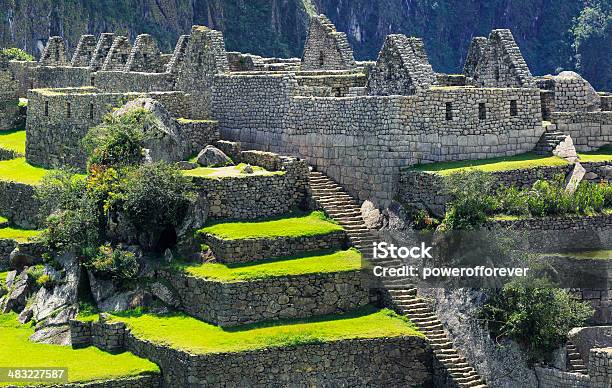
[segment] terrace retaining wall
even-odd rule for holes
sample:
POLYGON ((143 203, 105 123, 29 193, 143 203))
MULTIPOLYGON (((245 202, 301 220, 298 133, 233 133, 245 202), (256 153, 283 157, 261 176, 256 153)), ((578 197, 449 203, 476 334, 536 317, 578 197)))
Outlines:
MULTIPOLYGON (((360 387, 383 386, 431 386, 432 378, 432 352, 425 338, 413 336, 406 336, 390 338, 353 339, 279 348, 271 348, 251 351, 204 354, 193 354, 149 341, 138 337, 126 329, 124 335, 124 348, 159 365, 162 371, 165 385, 189 388, 212 386, 248 386, 256 387, 279 386, 345 386, 360 387)), ((108 324, 101 324, 103 330, 108 324)))
POLYGON ((40 222, 38 214, 40 205, 39 201, 35 197, 35 191, 34 186, 10 181, 0 181, 0 214, 8 219, 14 224, 20 227, 28 229, 32 229, 40 226, 40 222))
POLYGON ((366 279, 362 275, 361 271, 350 271, 278 277, 256 280, 229 282, 205 279, 185 274, 164 271, 160 273, 160 277, 167 280, 178 293, 182 311, 208 322, 224 327, 287 318, 305 318, 321 315, 347 312, 365 305, 369 303, 369 290, 366 279))

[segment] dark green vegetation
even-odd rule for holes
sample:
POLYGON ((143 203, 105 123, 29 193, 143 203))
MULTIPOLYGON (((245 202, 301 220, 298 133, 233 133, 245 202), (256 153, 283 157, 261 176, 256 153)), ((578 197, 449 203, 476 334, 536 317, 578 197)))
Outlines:
POLYGON ((525 285, 517 281, 509 283, 502 289, 490 290, 488 300, 481 312, 482 318, 487 322, 492 335, 496 338, 506 337, 515 340, 528 350, 532 361, 544 359, 548 355, 566 341, 569 330, 575 327, 583 326, 593 313, 593 309, 588 302, 581 302, 572 298, 567 291, 557 288, 546 280, 538 280, 536 284, 525 285))
POLYGON ((142 152, 142 138, 139 129, 146 120, 136 119, 140 112, 136 112, 119 121, 107 121, 99 127, 91 129, 97 138, 94 142, 91 135, 87 137, 89 155, 87 176, 73 174, 69 171, 55 171, 45 176, 37 187, 37 196, 42 205, 41 209, 46 218, 46 228, 41 237, 50 252, 75 251, 86 265, 100 275, 115 279, 130 279, 137 273, 138 265, 133 253, 117 248, 117 244, 137 237, 144 250, 163 250, 177 241, 161 242, 165 231, 174 231, 182 220, 194 196, 189 178, 185 177, 176 167, 165 163, 140 164, 142 152))
POLYGON ((244 281, 262 279, 281 276, 290 276, 310 274, 361 270, 361 254, 356 249, 352 248, 345 251, 309 253, 294 257, 271 260, 264 260, 228 266, 220 263, 211 263, 180 265, 178 269, 197 277, 225 281, 244 281))
POLYGON ((150 33, 159 39, 164 50, 169 52, 180 34, 188 32, 192 24, 203 24, 223 31, 228 49, 270 56, 300 57, 307 30, 307 16, 316 5, 316 11, 327 14, 340 31, 345 31, 358 59, 375 59, 386 34, 399 33, 423 38, 435 71, 460 73, 472 36, 485 36, 494 28, 511 28, 533 74, 543 75, 560 70, 577 70, 599 89, 612 90, 612 66, 607 52, 612 45, 610 1, 606 0, 522 0, 510 2, 506 0, 474 0, 463 2, 448 0, 383 1, 295 0, 280 1, 262 0, 180 0, 172 2, 145 2, 133 0, 95 0, 73 1, 27 0, 12 1, 0 11, 0 45, 23 47, 33 54, 38 40, 46 41, 48 34, 65 36, 73 50, 81 34, 112 31, 123 34, 150 33), (10 25, 7 15, 10 11, 12 16, 10 25))
POLYGON ((221 352, 235 352, 277 347, 284 347, 349 339, 407 336, 418 336, 422 335, 411 322, 388 309, 378 310, 370 305, 348 314, 325 316, 307 319, 278 321, 271 323, 255 324, 226 329, 203 322, 183 314, 176 314, 164 316, 139 313, 139 312, 116 315, 113 319, 126 322, 132 334, 156 343, 161 343, 197 354, 221 352))
POLYGON ((255 238, 292 237, 301 237, 325 235, 334 232, 344 230, 341 226, 326 218, 325 214, 320 211, 315 211, 310 213, 299 213, 293 216, 284 216, 260 221, 248 222, 221 222, 205 227, 197 232, 201 234, 208 233, 220 238, 229 240, 255 238))
POLYGON ((604 212, 612 207, 612 185, 605 183, 597 183, 581 182, 572 194, 565 191, 565 178, 560 176, 551 181, 538 181, 528 190, 521 190, 514 187, 504 188, 497 188, 493 177, 488 173, 477 170, 462 170, 445 177, 445 189, 452 198, 442 225, 446 230, 459 229, 469 229, 482 225, 491 217, 497 215, 508 215, 522 217, 533 217, 568 215, 589 215, 604 212))
MULTIPOLYGON (((19 361, 19 367, 57 367, 69 369, 68 377, 70 382, 83 382, 141 375, 151 373, 159 373, 159 368, 150 361, 140 358, 130 353, 125 353, 114 355, 104 352, 94 347, 76 350, 66 346, 47 345, 32 342, 27 338, 35 332, 31 325, 23 325, 18 322, 16 314, 0 314, 0 343, 2 343, 2 351, 0 351, 0 367, 16 367, 15 362, 19 361)), ((0 386, 13 384, 0 382, 0 386)))

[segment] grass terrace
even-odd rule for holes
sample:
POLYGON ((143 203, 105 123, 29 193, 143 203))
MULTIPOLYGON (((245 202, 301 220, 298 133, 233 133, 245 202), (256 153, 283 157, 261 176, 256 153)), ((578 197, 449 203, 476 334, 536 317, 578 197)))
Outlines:
POLYGON ((296 213, 292 215, 272 218, 260 221, 244 222, 222 222, 213 224, 199 230, 197 234, 203 234, 208 233, 214 235, 219 238, 229 240, 283 237, 306 237, 326 235, 335 232, 343 230, 341 226, 326 217, 324 213, 320 211, 316 211, 309 213, 296 213))
POLYGON ((362 254, 355 249, 332 252, 320 252, 273 260, 264 260, 228 266, 220 263, 207 263, 196 265, 180 265, 178 269, 190 275, 202 278, 227 282, 231 282, 264 279, 274 277, 352 271, 361 269, 362 254))
POLYGON ((6 279, 8 272, 0 272, 0 288, 5 284, 6 280, 6 279))
POLYGON ((350 313, 297 320, 288 320, 247 325, 234 328, 223 328, 212 325, 183 314, 178 314, 163 316, 136 312, 121 316, 117 315, 112 319, 125 322, 135 336, 152 342, 169 346, 196 354, 202 354, 226 352, 238 352, 278 347, 286 347, 350 339, 409 336, 423 336, 407 318, 400 317, 389 309, 379 310, 370 305, 350 313))
POLYGON ((50 171, 44 168, 33 166, 27 162, 25 158, 22 157, 10 160, 0 161, 0 181, 9 181, 31 185, 35 185, 39 183, 44 176, 50 171))
POLYGON ((581 162, 605 162, 612 161, 612 145, 607 145, 598 149, 600 150, 581 153, 579 153, 579 157, 581 162))
POLYGON ((563 166, 568 164, 567 160, 554 156, 545 156, 537 155, 532 152, 508 157, 502 157, 478 160, 457 161, 423 164, 410 167, 409 170, 435 173, 443 176, 469 169, 474 169, 487 172, 503 171, 541 167, 563 166))
POLYGON ((187 176, 203 178, 219 179, 220 178, 236 178, 252 176, 261 176, 280 175, 284 174, 284 171, 276 171, 270 172, 259 166, 251 166, 254 172, 250 174, 243 173, 242 170, 247 164, 240 164, 235 166, 218 167, 214 168, 206 167, 200 167, 190 170, 183 170, 183 173, 187 176))
POLYGON ((14 240, 18 242, 25 242, 39 235, 42 232, 39 230, 31 230, 21 229, 10 227, 0 228, 0 239, 9 239, 14 240))
POLYGON ((612 260, 612 250, 595 250, 593 251, 571 252, 560 254, 558 255, 580 259, 585 259, 608 260, 612 260))
MULTIPOLYGON (((0 315, 0 342, 3 346, 0 350, 0 367, 48 367, 69 368, 68 378, 70 383, 96 381, 116 378, 137 376, 144 374, 159 373, 159 369, 155 364, 129 353, 125 353, 114 355, 104 352, 94 347, 90 347, 83 349, 73 349, 69 347, 34 343, 29 341, 29 337, 34 333, 34 329, 29 325, 21 325, 17 320, 17 315, 12 313, 0 315)), ((16 385, 14 383, 4 383, 0 382, 0 386, 16 385)), ((43 383, 35 383, 39 386, 43 383)))
POLYGON ((26 132, 25 130, 15 130, 11 131, 0 131, 0 148, 16 152, 20 154, 25 154, 26 132))

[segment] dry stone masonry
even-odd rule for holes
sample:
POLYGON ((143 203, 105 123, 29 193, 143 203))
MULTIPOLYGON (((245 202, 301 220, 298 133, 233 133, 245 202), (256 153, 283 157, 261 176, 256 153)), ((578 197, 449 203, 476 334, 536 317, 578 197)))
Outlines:
POLYGON ((324 15, 316 15, 311 17, 309 29, 301 64, 302 70, 340 70, 352 68, 355 64, 353 53, 345 33, 336 31, 336 29, 332 22, 324 15))

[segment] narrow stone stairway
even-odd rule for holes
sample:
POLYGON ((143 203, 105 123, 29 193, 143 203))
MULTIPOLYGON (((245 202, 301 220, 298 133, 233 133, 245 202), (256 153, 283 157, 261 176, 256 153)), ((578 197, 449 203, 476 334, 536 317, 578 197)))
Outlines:
POLYGON ((555 131, 550 131, 546 130, 541 137, 533 150, 539 155, 551 155, 556 148, 564 141, 568 135, 561 132, 555 131))
MULTIPOLYGON (((454 347, 450 338, 428 303, 417 296, 417 290, 408 278, 383 278, 382 285, 396 311, 410 318, 428 338, 436 358, 447 372, 451 381, 446 386, 485 388, 486 384, 476 371, 454 347)), ((372 248, 377 236, 367 228, 363 220, 358 202, 344 191, 342 187, 321 172, 311 171, 310 176, 310 184, 313 199, 317 205, 344 227, 351 243, 362 252, 364 258, 374 265, 384 265, 388 267, 401 266, 401 260, 374 260, 372 248)))
POLYGON ((569 371, 579 373, 587 375, 588 371, 579 353, 574 344, 570 340, 566 344, 566 349, 569 371))

